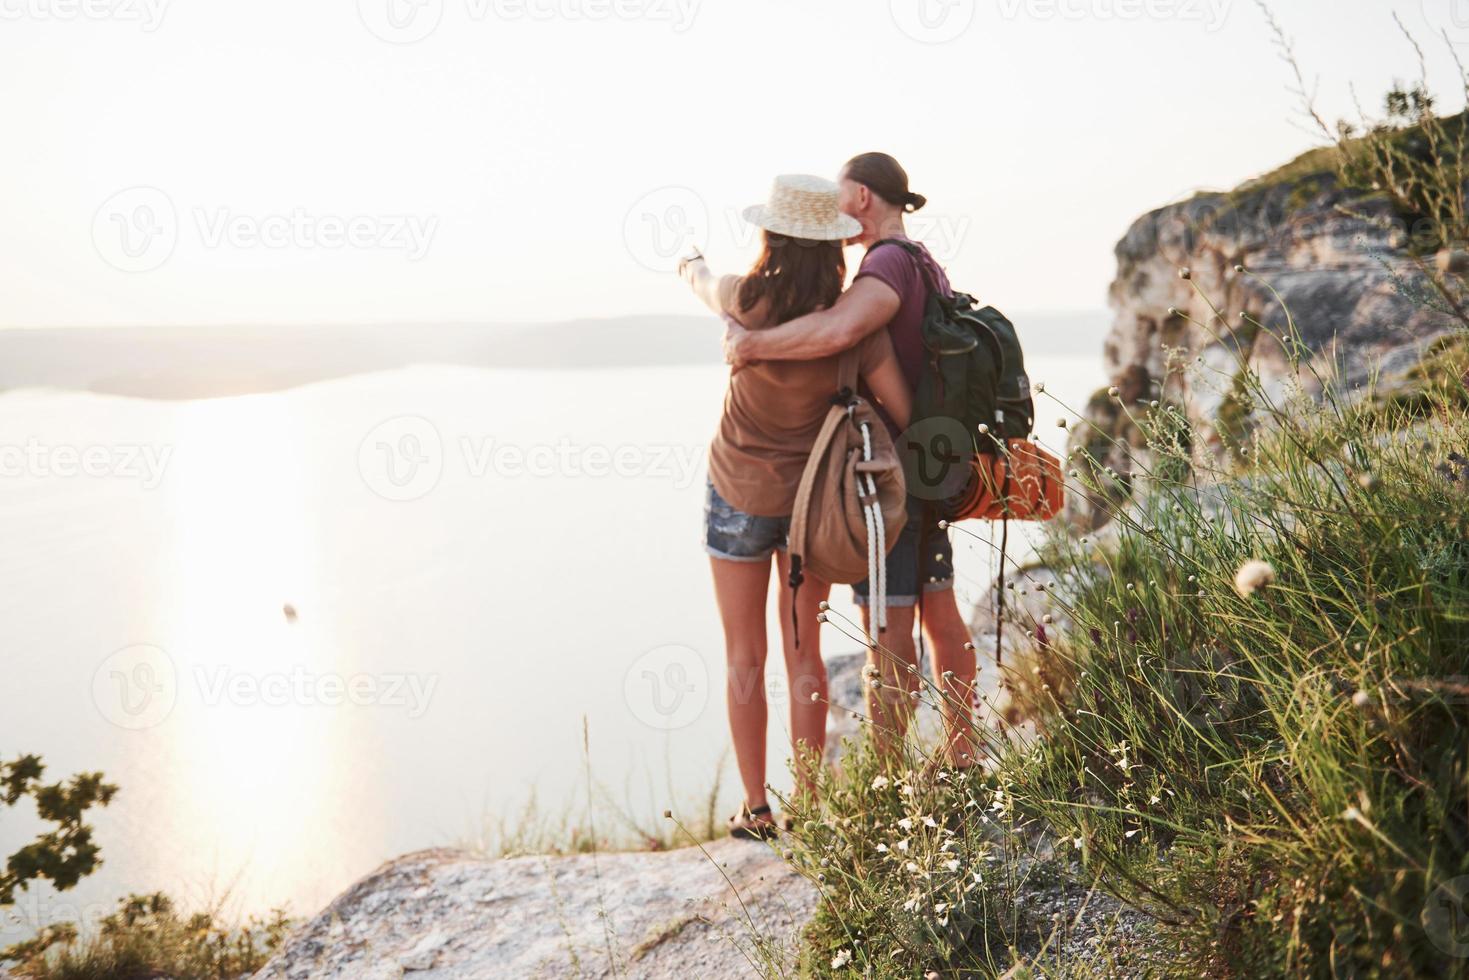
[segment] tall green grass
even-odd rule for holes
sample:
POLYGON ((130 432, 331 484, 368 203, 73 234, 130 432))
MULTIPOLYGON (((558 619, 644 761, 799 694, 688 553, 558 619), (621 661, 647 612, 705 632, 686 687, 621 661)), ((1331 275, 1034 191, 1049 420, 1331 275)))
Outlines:
MULTIPOLYGON (((1240 976, 1456 976, 1469 965, 1469 677, 1469 424, 1463 412, 1463 357, 1452 369, 1435 372, 1412 401, 1349 397, 1323 377, 1324 399, 1272 400, 1248 368, 1242 373, 1259 425, 1234 448, 1239 468, 1215 471, 1193 459, 1186 480, 1160 476, 1182 419, 1172 410, 1149 411, 1136 421, 1153 437, 1139 467, 1152 473, 1144 498, 1116 515, 1113 543, 1088 552, 1067 536, 1054 537, 1045 560, 1068 573, 1071 628, 1047 657, 1064 693, 1031 704, 1049 734, 1033 751, 1004 760, 1022 806, 1080 845, 1087 872, 1112 892, 1156 916, 1186 970, 1240 976)), ((1280 331, 1285 350, 1301 349, 1289 320, 1280 331)))
POLYGON ((1107 975, 1098 958, 1046 963, 1046 923, 1027 914, 1025 873, 1065 873, 1148 914, 1159 955, 1133 974, 1234 977, 1469 976, 1469 420, 1465 414, 1466 345, 1459 335, 1434 345, 1410 392, 1342 391, 1286 317, 1283 323, 1250 323, 1249 329, 1272 334, 1314 384, 1272 394, 1244 360, 1218 380, 1249 407, 1246 425, 1198 427, 1176 407, 1144 402, 1117 406, 1146 437, 1145 447, 1083 430, 1070 463, 1074 489, 1113 503, 1109 526, 1094 536, 1054 533, 1041 556, 1057 580, 1055 623, 1021 623, 1031 650, 1011 675, 1016 707, 1043 735, 1023 743, 993 733, 989 774, 957 776, 926 762, 918 745, 904 774, 889 773, 863 752, 822 786, 823 803, 801 813, 789 858, 823 890, 822 912, 809 931, 808 973, 823 975, 855 967, 871 976, 1107 975), (1131 467, 1132 499, 1107 494, 1119 453, 1131 467))

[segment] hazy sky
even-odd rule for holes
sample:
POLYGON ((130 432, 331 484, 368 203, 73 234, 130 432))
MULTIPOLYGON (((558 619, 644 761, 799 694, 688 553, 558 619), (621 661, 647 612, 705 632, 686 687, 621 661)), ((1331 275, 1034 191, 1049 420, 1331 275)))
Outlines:
MULTIPOLYGON (((1137 215, 1199 187, 1228 187, 1309 147, 1261 13, 1250 0, 375 0, 0 0, 0 216, 0 325, 553 319, 699 309, 667 270, 683 245, 696 238, 719 267, 736 269, 751 257, 751 234, 735 217, 779 172, 833 173, 848 155, 873 148, 895 153, 931 204, 915 225, 964 288, 1012 311, 1100 309, 1113 271, 1112 246, 1137 215)), ((1276 6, 1332 117, 1351 112, 1350 83, 1375 107, 1391 79, 1416 74, 1415 56, 1391 23, 1393 9, 1428 43, 1435 84, 1458 105, 1453 66, 1433 32, 1446 28, 1469 55, 1469 0, 1282 0, 1276 6)))

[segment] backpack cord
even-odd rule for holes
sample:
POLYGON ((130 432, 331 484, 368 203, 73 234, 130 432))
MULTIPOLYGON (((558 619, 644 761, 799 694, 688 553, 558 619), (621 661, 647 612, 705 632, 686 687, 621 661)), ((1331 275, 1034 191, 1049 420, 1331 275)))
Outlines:
POLYGON ((1008 514, 1002 518, 1002 533, 1000 549, 1000 568, 997 591, 996 642, 996 659, 997 671, 1002 665, 1002 653, 1001 642, 1005 605, 1004 589, 1005 585, 1005 565, 1008 534, 1008 514))
POLYGON ((791 589, 791 610, 794 644, 796 649, 800 650, 800 642, 797 599, 798 599, 799 589, 804 579, 801 569, 801 556, 797 554, 790 554, 790 572, 788 582, 791 589))
MULTIPOLYGON (((1008 538, 1010 472, 1008 454, 1008 447, 1006 447, 1005 466, 1005 475, 1002 485, 1002 533, 1000 549, 1000 568, 997 591, 996 636, 996 664, 998 673, 1002 665, 1002 651, 1001 642, 1005 604, 1004 588, 1006 553, 1008 538)), ((1003 685, 1002 676, 1000 680, 1003 685)))
MULTIPOLYGON (((887 623, 886 596, 885 527, 877 496, 877 486, 871 474, 864 474, 860 479, 866 483, 864 488, 872 501, 863 507, 868 533, 868 553, 870 600, 875 603, 875 611, 868 617, 877 627, 879 632, 885 631, 887 623)), ((873 459, 870 425, 864 421, 861 425, 864 443, 864 460, 869 462, 873 459)))
POLYGON ((916 567, 917 595, 916 599, 918 624, 918 645, 917 649, 918 665, 922 665, 925 652, 923 624, 924 616, 924 600, 926 593, 922 575, 924 558, 930 537, 934 513, 932 503, 923 502, 921 509, 919 540, 916 567))

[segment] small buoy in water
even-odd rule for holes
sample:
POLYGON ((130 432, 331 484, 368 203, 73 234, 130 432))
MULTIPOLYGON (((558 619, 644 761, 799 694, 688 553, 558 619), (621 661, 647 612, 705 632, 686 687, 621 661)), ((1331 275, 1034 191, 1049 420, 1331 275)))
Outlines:
POLYGON ((282 609, 285 619, 290 623, 295 623, 299 617, 296 609, 292 603, 285 603, 282 609))

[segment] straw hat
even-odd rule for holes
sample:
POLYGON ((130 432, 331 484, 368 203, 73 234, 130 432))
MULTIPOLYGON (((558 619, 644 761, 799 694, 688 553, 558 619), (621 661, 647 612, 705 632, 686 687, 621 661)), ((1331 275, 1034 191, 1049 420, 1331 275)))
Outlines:
POLYGON ((811 175, 780 175, 775 178, 767 202, 745 208, 743 218, 757 227, 785 236, 813 240, 844 240, 855 237, 861 232, 861 224, 857 220, 840 212, 837 205, 839 188, 833 181, 811 175))

